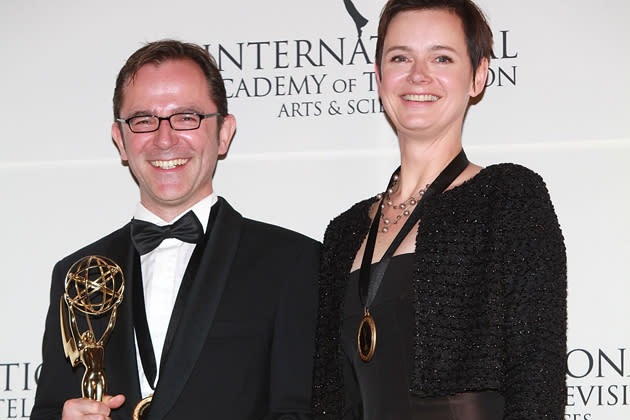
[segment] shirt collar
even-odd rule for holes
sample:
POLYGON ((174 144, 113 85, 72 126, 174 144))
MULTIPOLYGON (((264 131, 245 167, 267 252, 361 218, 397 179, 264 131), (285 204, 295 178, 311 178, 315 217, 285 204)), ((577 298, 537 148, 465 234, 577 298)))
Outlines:
POLYGON ((142 203, 138 203, 134 215, 135 219, 141 220, 153 223, 158 226, 162 226, 174 223, 189 211, 192 210, 202 225, 205 234, 207 226, 210 212, 213 205, 217 202, 218 198, 217 194, 213 191, 212 193, 181 213, 170 222, 165 221, 146 208, 142 203))

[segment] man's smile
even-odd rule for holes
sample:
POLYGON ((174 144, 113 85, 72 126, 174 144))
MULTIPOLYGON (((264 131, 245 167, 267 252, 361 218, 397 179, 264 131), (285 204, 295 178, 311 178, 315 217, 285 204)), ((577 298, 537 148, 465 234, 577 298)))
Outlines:
POLYGON ((157 167, 163 169, 172 169, 179 166, 183 165, 189 161, 189 159, 185 159, 179 158, 181 159, 165 160, 158 160, 150 161, 150 164, 155 167, 157 167))

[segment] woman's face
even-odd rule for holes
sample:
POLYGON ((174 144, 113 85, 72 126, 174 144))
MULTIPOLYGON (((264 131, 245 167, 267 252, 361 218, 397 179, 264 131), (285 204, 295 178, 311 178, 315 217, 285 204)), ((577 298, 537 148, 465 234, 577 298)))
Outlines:
POLYGON ((487 60, 483 59, 477 71, 477 76, 474 84, 471 64, 467 50, 463 27, 459 17, 445 10, 428 9, 401 12, 392 19, 386 33, 381 64, 381 75, 378 79, 379 93, 383 105, 399 136, 421 134, 437 138, 444 135, 455 134, 460 137, 462 123, 470 97, 478 95, 483 89, 487 72, 487 60))

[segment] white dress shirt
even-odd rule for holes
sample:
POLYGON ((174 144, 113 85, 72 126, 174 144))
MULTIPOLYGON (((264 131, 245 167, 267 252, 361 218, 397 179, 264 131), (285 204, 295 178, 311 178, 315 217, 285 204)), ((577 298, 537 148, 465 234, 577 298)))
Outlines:
MULTIPOLYGON (((156 249, 140 257, 146 315, 158 370, 154 386, 157 384, 162 351, 171 315, 181 282, 195 247, 195 244, 186 243, 174 238, 167 238, 156 249)), ((202 225, 205 234, 211 208, 217 201, 217 194, 213 193, 179 215, 172 222, 167 222, 155 215, 139 203, 134 214, 134 218, 163 226, 173 223, 189 211, 192 210, 202 225)), ((136 338, 136 353, 142 398, 154 393, 144 373, 136 338)))

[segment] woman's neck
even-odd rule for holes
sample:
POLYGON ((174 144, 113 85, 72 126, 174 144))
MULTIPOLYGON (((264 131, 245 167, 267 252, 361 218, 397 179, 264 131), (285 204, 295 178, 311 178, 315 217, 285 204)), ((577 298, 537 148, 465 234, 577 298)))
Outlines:
POLYGON ((390 196, 394 202, 403 201, 417 193, 421 189, 425 188, 427 184, 432 183, 439 174, 462 149, 461 138, 436 140, 431 142, 419 142, 403 138, 399 138, 399 142, 401 157, 401 169, 396 189, 390 196))

